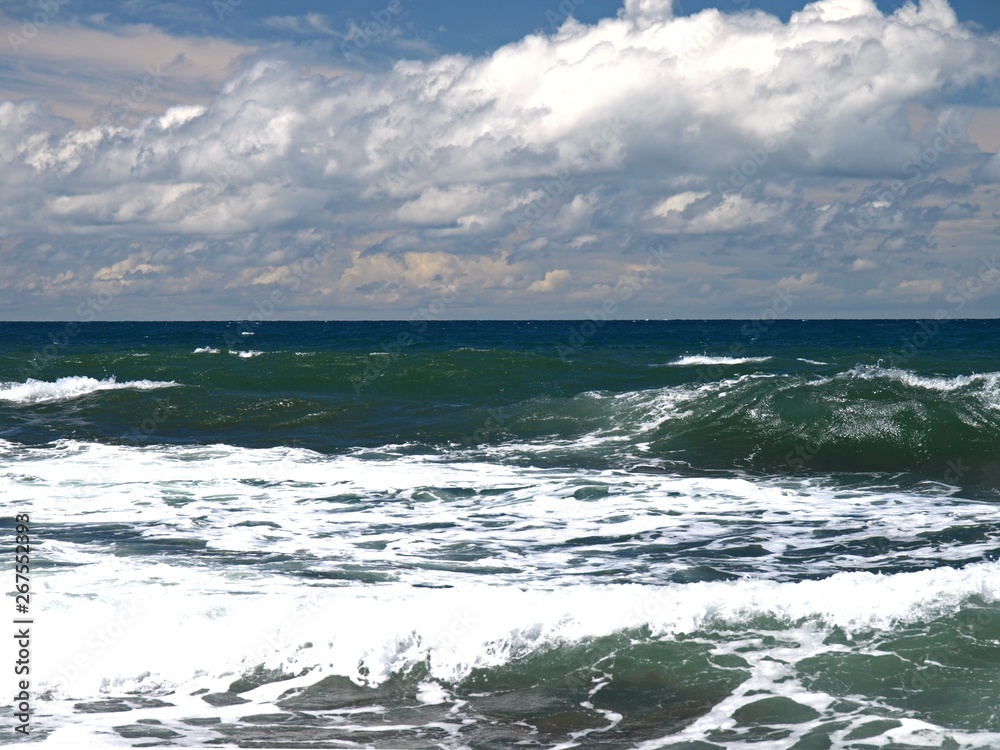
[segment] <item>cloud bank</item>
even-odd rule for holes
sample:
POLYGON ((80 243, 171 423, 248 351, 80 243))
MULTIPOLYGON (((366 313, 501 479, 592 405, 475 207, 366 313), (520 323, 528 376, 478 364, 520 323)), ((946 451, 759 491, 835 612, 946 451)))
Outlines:
MULTIPOLYGON (((569 18, 550 35, 532 35, 481 58, 452 55, 426 61, 400 61, 384 72, 318 75, 279 53, 250 55, 208 103, 183 104, 130 124, 109 118, 86 128, 52 114, 44 98, 0 102, 0 264, 0 314, 7 318, 72 317, 80 302, 98 293, 113 296, 102 317, 242 317, 271 294, 282 298, 274 317, 403 318, 449 289, 446 317, 578 317, 616 295, 622 279, 658 258, 649 281, 620 306, 620 317, 753 317, 779 289, 796 297, 789 316, 926 314, 988 259, 996 238, 998 159, 974 135, 996 116, 1000 41, 961 25, 945 0, 925 0, 884 16, 870 0, 819 0, 782 22, 761 12, 674 15, 667 0, 627 0, 618 15, 587 26, 569 18)), ((965 312, 997 301, 997 290, 987 284, 965 312)))

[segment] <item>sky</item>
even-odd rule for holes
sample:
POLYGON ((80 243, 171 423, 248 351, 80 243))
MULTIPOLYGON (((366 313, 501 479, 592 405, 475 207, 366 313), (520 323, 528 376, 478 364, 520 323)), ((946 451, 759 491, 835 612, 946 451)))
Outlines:
POLYGON ((1000 2, 945 0, 508 0, 504 3, 416 0, 269 3, 262 0, 0 0, 0 320, 679 318, 1000 318, 1000 2))

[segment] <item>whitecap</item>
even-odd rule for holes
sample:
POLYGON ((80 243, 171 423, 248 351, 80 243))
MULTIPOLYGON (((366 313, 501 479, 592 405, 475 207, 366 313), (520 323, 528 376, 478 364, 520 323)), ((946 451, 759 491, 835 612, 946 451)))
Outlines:
POLYGON ((699 366, 722 365, 732 366, 750 363, 759 363, 768 361, 773 358, 769 356, 741 357, 711 356, 707 355, 687 355, 669 363, 668 366, 699 366))
POLYGON ((142 380, 118 383, 114 376, 101 380, 85 376, 67 376, 52 382, 29 379, 23 383, 13 382, 0 384, 0 401, 9 401, 17 403, 40 403, 73 399, 99 391, 128 389, 145 390, 176 386, 176 382, 142 380))

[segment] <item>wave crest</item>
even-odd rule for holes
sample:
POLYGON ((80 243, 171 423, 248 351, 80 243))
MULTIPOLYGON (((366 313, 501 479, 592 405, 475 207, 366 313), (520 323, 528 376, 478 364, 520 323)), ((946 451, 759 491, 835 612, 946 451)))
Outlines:
POLYGON ((22 383, 16 382, 0 383, 0 401, 28 404, 61 401, 77 398, 99 391, 128 389, 145 390, 177 386, 175 381, 154 381, 148 380, 130 381, 119 383, 114 376, 101 380, 85 376, 67 376, 52 382, 29 379, 22 383))
POLYGON ((709 356, 710 355, 688 355, 679 358, 672 362, 668 363, 668 366, 700 366, 723 365, 732 366, 751 363, 760 363, 768 361, 773 358, 769 356, 743 357, 709 356))

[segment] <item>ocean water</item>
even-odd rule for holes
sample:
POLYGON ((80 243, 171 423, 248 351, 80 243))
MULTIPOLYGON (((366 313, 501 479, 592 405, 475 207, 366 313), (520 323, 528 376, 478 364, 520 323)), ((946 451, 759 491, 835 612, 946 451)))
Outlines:
MULTIPOLYGON (((1000 321, 771 321, 633 322, 29 323, 0 323, 0 502, 12 551, 15 515, 31 517, 31 740, 50 747, 519 748, 673 749, 1000 748, 1000 321)), ((1 743, 19 741, 13 705, 6 705, 1 743)), ((15 619, 13 564, 9 565, 8 614, 15 619)))

